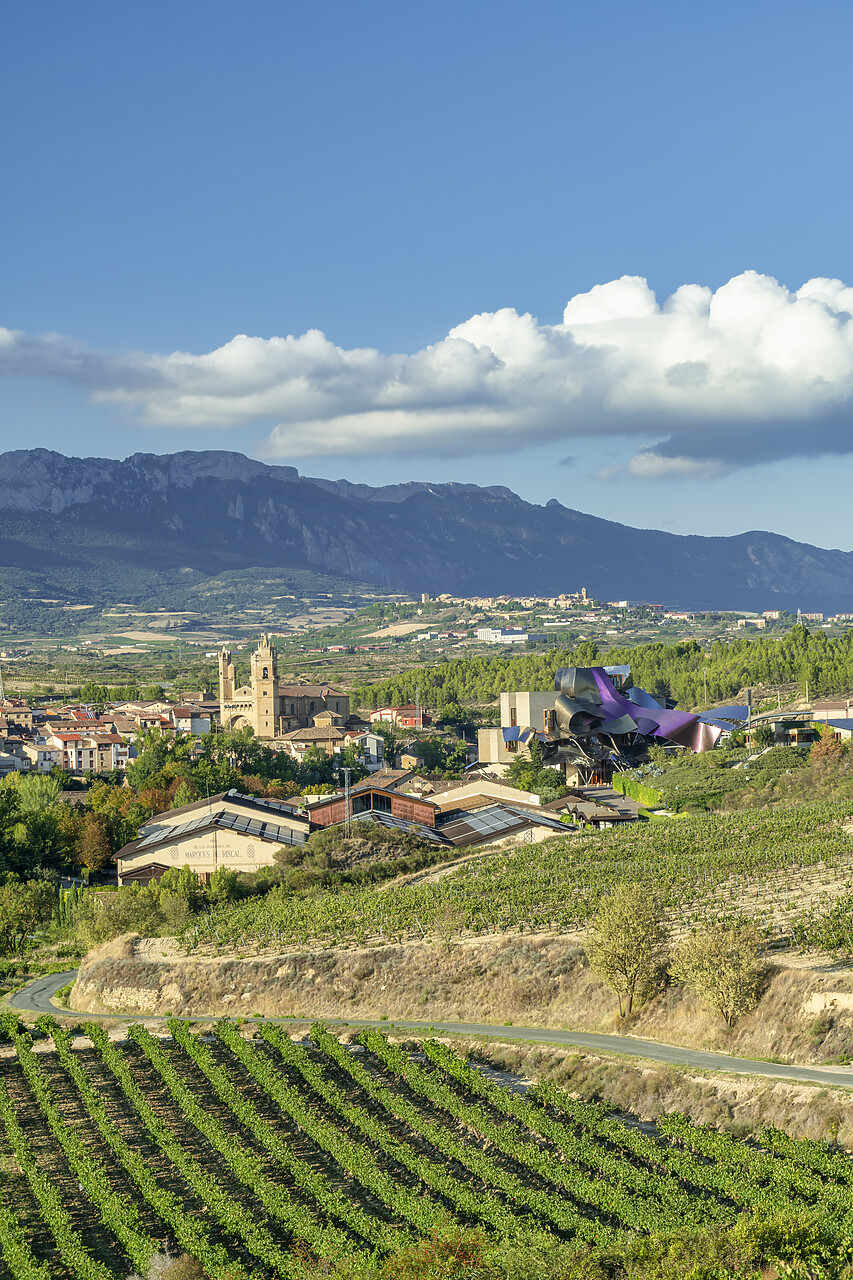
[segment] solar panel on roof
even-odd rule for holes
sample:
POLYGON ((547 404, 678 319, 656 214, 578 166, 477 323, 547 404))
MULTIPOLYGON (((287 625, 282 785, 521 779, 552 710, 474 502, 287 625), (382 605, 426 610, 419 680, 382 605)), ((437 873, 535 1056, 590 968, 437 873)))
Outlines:
POLYGON ((212 826, 247 833, 255 837, 278 843, 295 845, 304 844, 309 836, 307 827, 303 830, 280 826, 219 809, 215 812, 203 811, 186 822, 170 827, 153 831, 141 839, 137 847, 141 849, 174 842, 201 828, 212 826))
POLYGON ((519 814, 490 807, 484 810, 471 812, 463 820, 471 829, 484 833, 491 833, 506 829, 511 826, 517 825, 519 814))
POLYGON ((549 814, 542 814, 518 809, 513 806, 507 806, 508 810, 517 815, 535 823, 539 823, 557 828, 565 826, 559 819, 549 814))

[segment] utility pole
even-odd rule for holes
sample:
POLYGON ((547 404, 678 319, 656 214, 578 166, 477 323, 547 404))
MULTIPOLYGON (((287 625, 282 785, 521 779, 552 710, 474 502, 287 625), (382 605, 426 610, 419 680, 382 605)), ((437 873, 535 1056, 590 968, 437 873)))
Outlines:
POLYGON ((345 782, 345 828, 347 837, 351 836, 352 832, 351 797, 350 781, 352 769, 346 766, 343 770, 345 782))

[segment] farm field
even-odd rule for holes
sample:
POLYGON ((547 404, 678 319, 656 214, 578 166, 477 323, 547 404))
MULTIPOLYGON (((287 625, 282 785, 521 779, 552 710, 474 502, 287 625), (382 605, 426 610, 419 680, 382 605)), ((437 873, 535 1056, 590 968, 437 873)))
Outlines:
POLYGON ((792 923, 804 912, 820 910, 853 890, 853 837, 842 828, 853 814, 853 803, 818 803, 721 815, 691 816, 593 833, 558 836, 537 845, 493 850, 432 882, 334 890, 303 898, 275 889, 264 897, 216 910, 190 923, 180 940, 188 952, 245 954, 317 944, 333 947, 356 946, 425 937, 445 938, 512 931, 572 933, 584 927, 606 892, 621 880, 644 883, 667 897, 673 928, 686 928, 707 915, 747 912, 756 923, 808 945, 808 936, 791 934, 792 923))
POLYGON ((187 1023, 170 1022, 171 1039, 157 1039, 138 1025, 118 1044, 94 1023, 85 1026, 83 1046, 48 1017, 38 1022, 47 1039, 37 1043, 7 1014, 3 1024, 7 1045, 0 1061, 0 1252, 3 1276, 107 1279, 145 1271, 155 1253, 186 1251, 216 1280, 307 1275, 302 1259, 390 1255, 454 1222, 496 1240, 550 1239, 612 1249, 649 1234, 732 1224, 758 1213, 824 1216, 840 1231, 852 1224, 853 1162, 841 1151, 767 1130, 755 1146, 673 1115, 662 1119, 655 1137, 612 1117, 604 1106, 578 1102, 550 1085, 524 1096, 487 1079, 441 1043, 426 1041, 413 1056, 370 1030, 355 1053, 317 1025, 308 1044, 294 1042, 280 1029, 263 1023, 256 1040, 244 1040, 236 1023, 219 1022, 212 1037, 193 1035, 187 1023))

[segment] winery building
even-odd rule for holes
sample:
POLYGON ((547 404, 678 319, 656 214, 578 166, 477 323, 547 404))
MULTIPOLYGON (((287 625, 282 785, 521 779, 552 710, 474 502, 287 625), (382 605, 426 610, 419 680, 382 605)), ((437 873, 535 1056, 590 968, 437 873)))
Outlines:
POLYGON ((189 867, 205 882, 220 867, 247 873, 265 865, 272 865, 279 850, 306 843, 311 827, 308 817, 277 801, 248 796, 233 790, 156 815, 140 829, 137 838, 116 853, 119 884, 144 883, 160 878, 170 867, 189 867))

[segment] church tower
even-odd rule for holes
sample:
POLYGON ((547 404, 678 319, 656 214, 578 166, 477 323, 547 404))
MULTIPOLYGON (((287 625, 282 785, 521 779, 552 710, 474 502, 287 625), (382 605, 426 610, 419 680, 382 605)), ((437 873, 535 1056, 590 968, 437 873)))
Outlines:
POLYGON ((264 634, 258 647, 251 657, 251 680, 253 711, 253 726, 256 737, 272 739, 278 733, 281 715, 280 699, 278 683, 277 657, 268 635, 264 634))
POLYGON ((232 660, 232 654, 223 647, 219 655, 219 683, 220 717, 223 728, 229 723, 230 719, 228 704, 233 702, 235 691, 235 670, 232 660))

